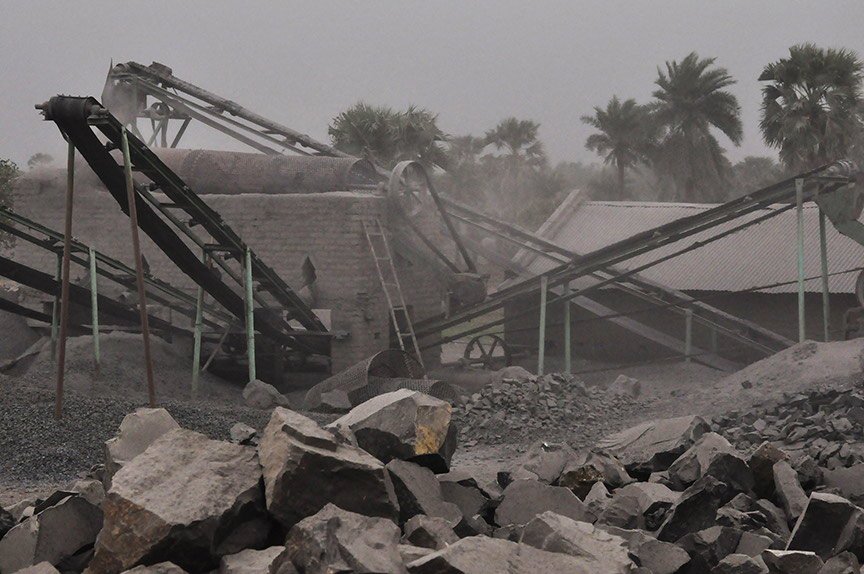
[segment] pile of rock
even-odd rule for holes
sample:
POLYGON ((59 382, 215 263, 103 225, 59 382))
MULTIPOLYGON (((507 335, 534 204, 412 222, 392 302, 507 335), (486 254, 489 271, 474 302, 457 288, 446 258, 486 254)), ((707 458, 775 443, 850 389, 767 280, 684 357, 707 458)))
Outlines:
POLYGON ((542 438, 549 440, 566 440, 610 427, 628 413, 642 408, 644 404, 637 399, 640 392, 639 381, 622 376, 606 388, 586 387, 581 380, 572 375, 557 373, 537 377, 520 369, 521 375, 501 378, 468 397, 455 410, 455 418, 461 431, 460 445, 521 443, 542 438))
MULTIPOLYGON (((649 422, 604 440, 605 450, 576 451, 564 443, 539 442, 489 484, 449 466, 456 439, 450 403, 404 389, 374 397, 326 427, 294 411, 277 406, 261 434, 238 426, 234 442, 214 440, 176 425, 162 409, 143 409, 128 416, 115 440, 108 442, 103 480, 83 480, 43 501, 19 504, 0 513, 0 572, 173 573, 198 572, 283 574, 345 572, 535 574, 539 572, 674 574, 859 574, 864 552, 864 512, 844 489, 810 478, 788 453, 767 441, 745 454, 712 429, 708 421, 696 416, 649 422)), ((864 473, 847 475, 847 484, 860 489, 864 473)))
POLYGON ((753 409, 745 412, 732 412, 712 420, 713 429, 722 434, 740 450, 747 452, 766 441, 784 450, 794 459, 808 459, 807 464, 820 466, 830 471, 858 466, 858 472, 864 473, 864 466, 860 466, 864 460, 864 390, 854 388, 843 390, 832 389, 814 390, 805 394, 796 394, 772 406, 753 409))

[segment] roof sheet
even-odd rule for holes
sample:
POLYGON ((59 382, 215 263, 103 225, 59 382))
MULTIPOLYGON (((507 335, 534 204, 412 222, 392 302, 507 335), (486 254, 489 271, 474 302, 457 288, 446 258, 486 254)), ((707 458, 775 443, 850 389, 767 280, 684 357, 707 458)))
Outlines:
MULTIPOLYGON (((796 279, 796 213, 793 209, 640 272, 642 276, 680 290, 725 291, 734 292, 796 279)), ((544 237, 580 254, 585 254, 641 232, 689 215, 712 208, 715 204, 697 204, 621 201, 575 201, 568 197, 570 208, 557 210, 539 231, 544 237)), ((828 221, 826 232, 830 273, 856 269, 864 265, 864 247, 837 232, 828 221)), ((821 291, 818 209, 814 203, 804 205, 805 249, 805 272, 807 277, 815 277, 805 283, 807 291, 821 291)), ((765 214, 766 210, 760 210, 749 215, 619 264, 618 268, 631 269, 678 250, 697 241, 704 240, 765 214)), ((830 291, 836 293, 853 293, 857 272, 851 272, 829 277, 830 291)), ((541 256, 526 257, 522 253, 521 260, 534 273, 545 271, 556 264, 541 256)), ((793 284, 761 290, 765 292, 796 292, 797 286, 793 284)), ((767 209, 779 209, 779 205, 767 209)))

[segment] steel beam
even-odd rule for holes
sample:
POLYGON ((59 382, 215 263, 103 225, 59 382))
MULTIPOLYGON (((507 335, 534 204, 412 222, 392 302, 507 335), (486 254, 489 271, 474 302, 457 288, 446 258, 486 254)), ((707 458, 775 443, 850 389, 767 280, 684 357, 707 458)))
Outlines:
POLYGON ((55 405, 55 420, 62 419, 63 407, 66 343, 69 315, 69 300, 70 262, 73 208, 74 184, 75 146, 70 142, 68 146, 67 163, 67 187, 65 207, 63 252, 62 261, 62 276, 60 310, 59 349, 58 354, 55 405))
POLYGON ((797 257, 797 273, 798 281, 797 285, 798 301, 798 323, 799 343, 806 339, 805 302, 805 274, 804 261, 805 257, 804 250, 804 220, 803 213, 804 191, 804 180, 798 177, 795 181, 796 221, 797 231, 796 235, 797 257))
POLYGON ((542 275, 540 283, 540 305, 539 322, 538 345, 538 361, 537 372, 538 376, 544 374, 545 352, 545 347, 547 304, 548 278, 542 275))
POLYGON ((244 279, 244 283, 246 314, 245 324, 247 344, 248 370, 249 382, 256 380, 255 347, 254 308, 253 287, 252 262, 250 249, 247 246, 244 257, 245 268, 244 279))
POLYGON ((100 349, 100 340, 98 310, 98 281, 96 251, 91 245, 88 250, 91 302, 91 326, 94 348, 94 354, 95 370, 98 376, 101 370, 100 349))
POLYGON ((830 340, 830 295, 829 282, 828 259, 826 232, 826 216, 820 208, 819 215, 820 256, 822 279, 821 283, 822 287, 823 319, 823 335, 826 342, 830 340))
MULTIPOLYGON (((563 321, 564 323, 564 372, 568 374, 572 373, 571 340, 571 308, 570 301, 566 301, 564 305, 563 321)), ((565 295, 570 295, 570 283, 566 282, 563 287, 565 295)))

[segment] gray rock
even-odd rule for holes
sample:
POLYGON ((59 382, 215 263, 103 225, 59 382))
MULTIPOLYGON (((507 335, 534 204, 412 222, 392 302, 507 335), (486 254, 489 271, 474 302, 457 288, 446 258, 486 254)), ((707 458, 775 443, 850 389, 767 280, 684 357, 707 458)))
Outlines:
POLYGON ((593 485, 588 493, 583 500, 589 511, 595 516, 600 516, 607 507, 610 502, 612 497, 608 490, 602 481, 598 481, 593 485))
POLYGON ((398 550, 404 564, 412 562, 428 555, 434 552, 433 549, 415 546, 407 544, 399 544, 398 550))
MULTIPOLYGON (((711 432, 703 435, 668 468, 669 479, 680 489, 685 488, 703 476, 707 475, 709 467, 720 455, 725 454, 731 455, 736 458, 740 458, 734 448, 725 438, 718 434, 711 432)), ((739 486, 724 480, 723 476, 712 474, 715 478, 732 486, 739 486)), ((742 458, 741 464, 746 472, 745 474, 750 474, 742 458)), ((752 487, 752 475, 749 475, 750 482, 749 486, 752 487)), ((738 490, 747 490, 750 488, 738 488, 738 490)))
POLYGON ((688 534, 678 540, 677 545, 684 549, 692 559, 687 568, 691 572, 708 572, 724 558, 729 555, 735 553, 741 537, 741 531, 733 528, 718 526, 714 526, 700 531, 688 534))
POLYGON ((627 529, 644 529, 653 530, 660 524, 654 524, 653 519, 649 519, 650 525, 646 524, 646 514, 653 513, 659 513, 665 516, 665 511, 675 504, 680 498, 681 494, 673 491, 664 485, 648 483, 633 483, 614 492, 612 500, 607 503, 605 511, 599 516, 598 520, 605 524, 627 529))
POLYGON ((470 517, 463 516, 453 529, 459 537, 462 538, 481 535, 486 536, 491 536, 493 532, 492 528, 480 514, 470 517))
POLYGON ((435 550, 439 550, 459 540, 450 523, 442 518, 423 515, 417 515, 408 520, 405 524, 403 529, 404 533, 402 541, 417 546, 435 550))
POLYGON ((771 498, 774 494, 774 481, 773 466, 778 462, 789 459, 786 453, 769 442, 763 442, 751 455, 748 459, 748 464, 754 476, 754 491, 759 498, 771 498))
POLYGON ((88 478, 74 481, 67 489, 71 492, 79 494, 92 505, 97 507, 101 507, 106 495, 103 483, 96 479, 88 478))
POLYGON ((187 574, 185 570, 176 565, 171 562, 163 562, 147 566, 141 565, 125 571, 123 574, 187 574))
POLYGON ((788 541, 791 532, 788 526, 788 522, 785 513, 778 507, 769 501, 764 499, 760 499, 754 503, 754 509, 760 512, 765 519, 766 527, 772 532, 778 536, 784 541, 788 541))
POLYGON ((823 561, 856 545, 854 531, 861 520, 864 511, 844 498, 832 494, 812 493, 804 510, 794 528, 786 550, 814 551, 823 561))
POLYGON ((323 412, 342 413, 350 411, 352 407, 352 403, 348 393, 341 389, 333 389, 333 390, 321 393, 320 400, 320 405, 315 409, 323 412))
POLYGON ((613 396, 619 396, 633 398, 638 398, 641 394, 642 390, 640 381, 638 379, 621 374, 613 381, 602 387, 605 392, 613 396))
POLYGON ((806 494, 800 485, 795 470, 785 461, 779 461, 773 466, 774 481, 777 498, 782 505, 787 517, 787 520, 791 523, 798 519, 807 505, 808 499, 806 494))
POLYGON ((242 394, 247 406, 260 409, 271 409, 277 407, 291 408, 289 399, 283 395, 273 386, 257 379, 249 382, 245 387, 242 394))
POLYGON ((861 566, 856 555, 850 552, 844 552, 833 557, 826 561, 823 567, 819 570, 819 574, 860 574, 861 566))
POLYGON ((49 562, 45 561, 32 566, 27 567, 17 571, 16 574, 59 574, 59 571, 49 562))
POLYGON ((335 572, 402 573, 406 571, 399 550, 400 532, 396 524, 387 519, 365 516, 344 510, 332 504, 328 504, 315 515, 302 519, 290 530, 285 543, 288 558, 297 570, 306 574, 326 574, 335 572))
POLYGON ((263 543, 269 534, 270 522, 265 512, 260 484, 261 470, 255 449, 210 439, 191 430, 177 429, 162 436, 115 474, 104 504, 105 525, 96 542, 95 554, 89 568, 90 574, 113 573, 141 564, 170 561, 189 571, 216 568, 221 556, 263 543))
POLYGON ((102 511, 85 500, 81 495, 66 495, 62 500, 40 511, 9 530, 0 541, 0 572, 13 572, 44 562, 56 565, 94 543, 103 524, 103 516, 102 511))
POLYGON ((2 539, 8 531, 14 527, 17 523, 16 517, 10 512, 0 507, 0 539, 2 539))
POLYGON ((218 574, 276 574, 282 564, 288 560, 286 548, 282 546, 274 546, 261 550, 247 549, 235 554, 223 556, 219 565, 218 574))
POLYGON ((407 565, 410 574, 487 574, 491 573, 524 574, 553 573, 584 574, 596 574, 584 563, 583 559, 565 554, 540 550, 528 545, 501 539, 476 536, 463 539, 456 543, 412 562, 407 565))
POLYGON ((635 546, 631 543, 630 550, 639 565, 647 568, 654 574, 674 574, 680 571, 684 566, 690 562, 690 556, 685 550, 673 544, 657 540, 646 536, 642 542, 635 546))
POLYGON ((628 474, 623 464, 614 457, 602 452, 588 452, 569 459, 566 463, 557 481, 557 485, 569 488, 581 499, 585 498, 592 487, 597 481, 603 481, 608 488, 619 488, 635 481, 628 474))
POLYGON ((385 463, 395 459, 407 460, 426 466, 435 472, 447 472, 457 441, 456 427, 451 424, 452 408, 448 402, 408 389, 401 389, 396 391, 379 395, 355 407, 348 413, 334 422, 329 427, 347 427, 353 432, 360 447, 385 463))
POLYGON ((256 429, 242 422, 233 425, 229 432, 231 442, 246 446, 257 446, 259 441, 258 434, 256 429))
POLYGON ((446 475, 437 476, 439 482, 443 499, 448 502, 455 504, 461 511, 463 516, 472 516, 485 513, 490 503, 490 500, 472 479, 463 481, 451 480, 441 477, 446 475))
POLYGON ((652 472, 665 470, 699 438, 705 433, 710 431, 710 427, 705 420, 697 416, 686 416, 669 419, 659 419, 640 424, 605 438, 598 444, 599 448, 606 450, 623 462, 632 476, 645 479, 652 472))
POLYGON ((117 436, 105 442, 105 485, 106 489, 110 487, 111 478, 122 466, 147 449, 157 439, 168 432, 181 428, 165 408, 140 408, 125 416, 119 428, 117 436))
POLYGON ((429 469, 410 462, 395 459, 386 464, 386 468, 390 476, 399 506, 399 520, 402 525, 411 518, 418 515, 443 518, 452 526, 458 523, 463 514, 458 506, 443 499, 441 487, 434 474, 429 469))
POLYGON ((768 574, 768 567, 759 558, 758 560, 746 555, 740 554, 730 554, 719 561, 717 565, 711 570, 711 574, 768 574))
POLYGON ((859 506, 864 505, 864 463, 859 463, 850 467, 838 468, 831 470, 825 469, 822 474, 825 486, 832 488, 836 488, 842 496, 859 506))
POLYGON ((769 549, 762 553, 761 558, 767 566, 770 574, 817 574, 823 565, 822 559, 813 552, 801 551, 793 551, 775 550, 769 549))
POLYGON ((292 411, 277 407, 262 434, 259 449, 259 454, 263 471, 267 509, 287 529, 306 517, 314 515, 330 502, 344 509, 366 515, 397 519, 398 506, 389 473, 378 459, 356 447, 340 443, 332 433, 319 427, 314 421, 292 411))
POLYGON ((769 536, 763 535, 753 532, 743 532, 737 547, 735 553, 753 557, 760 556, 763 551, 771 547, 773 543, 773 539, 769 536))
POLYGON ((706 529, 714 525, 717 510, 731 500, 736 493, 727 485, 710 476, 704 476, 683 492, 679 501, 675 504, 658 532, 658 539, 667 542, 675 542, 686 534, 706 529))
POLYGON ((495 520, 498 525, 502 526, 510 524, 526 524, 536 516, 550 510, 573 519, 585 522, 590 521, 592 515, 585 505, 568 488, 551 486, 531 480, 520 480, 512 483, 504 490, 502 500, 495 512, 495 520))
POLYGON ((578 457, 577 453, 568 445, 563 443, 552 443, 544 441, 539 441, 532 444, 520 460, 516 468, 509 473, 510 481, 498 482, 506 488, 512 480, 531 479, 538 480, 547 484, 552 484, 558 481, 561 474, 568 462, 578 457))
POLYGON ((629 573, 633 566, 633 562, 628 556, 625 540, 584 522, 579 522, 551 511, 547 511, 534 518, 524 526, 520 539, 521 543, 552 552, 558 552, 581 558, 584 565, 594 572, 601 572, 609 574, 629 573))

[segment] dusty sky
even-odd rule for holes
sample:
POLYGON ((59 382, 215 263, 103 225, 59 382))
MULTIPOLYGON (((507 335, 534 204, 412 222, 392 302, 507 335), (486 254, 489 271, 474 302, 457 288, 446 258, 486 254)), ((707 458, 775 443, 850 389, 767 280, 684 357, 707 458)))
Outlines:
MULTIPOLYGON (((658 65, 696 50, 701 56, 713 56, 739 80, 734 90, 742 106, 745 137, 740 149, 723 140, 732 160, 767 152, 758 133, 760 86, 756 79, 764 64, 785 55, 790 44, 807 41, 852 49, 864 56, 864 0, 709 0, 495 1, 235 2, 222 0, 174 2, 88 1, 64 2, 0 0, 0 157, 10 157, 21 164, 40 150, 61 158, 64 148, 54 125, 42 121, 32 106, 57 93, 99 96, 110 61, 165 62, 177 76, 236 101, 264 115, 324 140, 329 119, 359 99, 400 108, 412 103, 440 113, 439 125, 449 134, 481 133, 509 114, 541 122, 541 136, 552 159, 592 161, 595 157, 583 147, 590 130, 578 118, 615 94, 648 102, 658 65)), ((245 149, 202 126, 187 133, 184 146, 245 149)))

